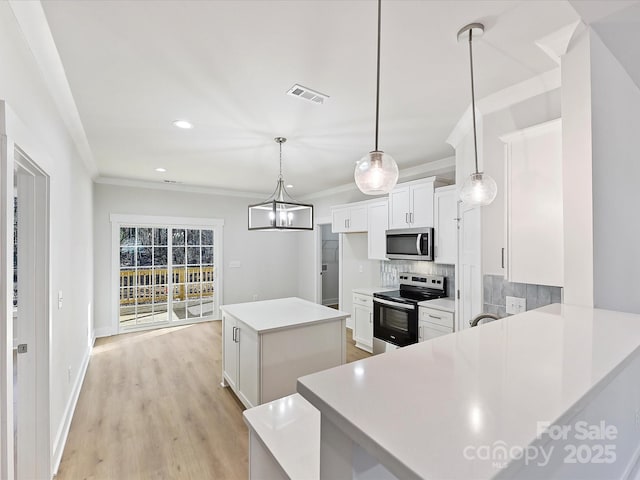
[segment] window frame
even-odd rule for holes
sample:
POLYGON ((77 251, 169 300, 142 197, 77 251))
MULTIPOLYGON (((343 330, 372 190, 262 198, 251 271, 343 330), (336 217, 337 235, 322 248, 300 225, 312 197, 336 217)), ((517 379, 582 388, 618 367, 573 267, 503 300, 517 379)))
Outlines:
MULTIPOLYGON (((207 321, 220 319, 220 308, 223 298, 223 244, 224 220, 213 218, 181 217, 117 214, 110 214, 110 219, 112 231, 111 250, 111 314, 113 334, 124 333, 197 323, 207 321), (120 227, 134 227, 167 228, 170 236, 172 228, 199 229, 208 229, 214 231, 214 276, 213 280, 214 286, 214 302, 215 308, 211 314, 205 317, 187 318, 181 321, 174 321, 122 327, 119 320, 120 294, 120 227)), ((168 255, 172 255, 169 250, 168 255)))

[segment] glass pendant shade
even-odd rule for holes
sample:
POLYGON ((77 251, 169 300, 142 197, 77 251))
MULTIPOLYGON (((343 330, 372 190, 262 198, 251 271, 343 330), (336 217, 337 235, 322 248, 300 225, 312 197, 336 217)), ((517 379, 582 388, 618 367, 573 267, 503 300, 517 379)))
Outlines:
POLYGON ((399 173, 397 165, 394 159, 389 155, 381 151, 372 151, 357 162, 354 174, 355 181, 360 191, 365 194, 370 195, 377 195, 389 193, 395 186, 397 182, 399 173))
POLYGON ((497 187, 496 183, 492 177, 485 173, 479 172, 481 173, 472 173, 465 181, 460 192, 460 200, 468 205, 475 206, 486 206, 493 202, 497 194, 497 187))

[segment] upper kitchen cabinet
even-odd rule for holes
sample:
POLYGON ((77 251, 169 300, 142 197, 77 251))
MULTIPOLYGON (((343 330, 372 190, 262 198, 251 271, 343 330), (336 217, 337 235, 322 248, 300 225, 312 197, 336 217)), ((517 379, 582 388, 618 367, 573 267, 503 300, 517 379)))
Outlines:
POLYGON ((332 233, 343 233, 366 232, 368 227, 367 222, 367 204, 357 203, 359 204, 345 205, 332 207, 332 233))
POLYGON ((512 282, 556 286, 564 286, 563 205, 562 139, 561 120, 557 119, 500 137, 505 144, 506 172, 506 247, 505 256, 506 278, 512 282))
POLYGON ((435 263, 446 264, 455 264, 457 255, 457 201, 458 197, 456 185, 452 185, 435 189, 434 198, 434 259, 435 263))
POLYGON ((385 199, 377 201, 373 201, 368 204, 368 258, 376 260, 387 260, 386 255, 386 231, 388 228, 388 200, 385 199))
POLYGON ((434 202, 434 192, 435 188, 446 185, 446 182, 436 177, 427 178, 400 184, 389 194, 389 229, 413 228, 426 227, 434 227, 434 222, 433 210, 434 202))

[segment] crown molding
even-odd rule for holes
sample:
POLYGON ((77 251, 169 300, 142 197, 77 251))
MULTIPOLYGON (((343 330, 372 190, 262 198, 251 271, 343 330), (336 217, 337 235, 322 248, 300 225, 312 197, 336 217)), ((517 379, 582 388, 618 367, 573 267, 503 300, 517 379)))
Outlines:
POLYGON ((94 178, 99 174, 73 95, 61 60, 40 1, 9 0, 9 4, 13 12, 19 27, 26 41, 41 72, 45 84, 72 139, 81 158, 91 177, 94 178))
MULTIPOLYGON (((455 156, 451 156, 442 159, 430 162, 426 162, 417 166, 407 168, 400 171, 398 181, 402 180, 413 179, 419 176, 432 176, 440 174, 455 172, 455 156)), ((355 182, 342 185, 321 191, 301 196, 299 200, 306 201, 320 198, 324 198, 336 194, 354 191, 358 191, 355 182)))
MULTIPOLYGON (((560 68, 556 68, 549 71, 489 95, 477 101, 476 110, 477 119, 481 119, 482 117, 504 109, 538 95, 560 88, 561 84, 561 73, 560 68)), ((459 120, 445 142, 455 148, 472 128, 471 107, 470 105, 459 120)))
POLYGON ((201 186, 181 184, 164 183, 124 178, 97 176, 94 180, 94 183, 99 184, 126 187, 152 189, 178 192, 197 193, 201 194, 264 200, 269 194, 254 192, 242 191, 201 186))

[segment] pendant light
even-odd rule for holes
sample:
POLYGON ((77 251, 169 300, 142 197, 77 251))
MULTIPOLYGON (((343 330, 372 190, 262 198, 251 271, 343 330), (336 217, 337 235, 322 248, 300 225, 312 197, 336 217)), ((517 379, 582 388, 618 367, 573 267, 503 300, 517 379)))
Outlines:
POLYGON ((381 26, 381 0, 378 0, 377 54, 376 106, 375 135, 375 149, 358 161, 355 168, 354 176, 356 184, 362 193, 369 195, 377 195, 389 193, 393 189, 397 182, 398 178, 398 168, 394 159, 389 155, 378 149, 379 113, 380 81, 380 48, 381 26))
POLYGON ((479 23, 472 23, 462 28, 458 33, 458 39, 468 37, 469 46, 471 89, 471 98, 472 114, 475 168, 475 173, 472 173, 465 181, 460 192, 460 200, 468 205, 475 206, 483 206, 491 204, 497 195, 497 185, 493 178, 484 172, 479 172, 478 165, 478 154, 476 124, 475 99, 474 84, 472 42, 473 36, 481 36, 484 32, 484 25, 479 23))
POLYGON ((313 230, 313 206, 309 204, 304 204, 295 202, 286 190, 282 173, 282 144, 286 142, 286 138, 282 137, 275 137, 275 142, 279 144, 280 156, 280 166, 279 175, 275 191, 267 201, 257 204, 248 206, 248 230, 285 231, 313 230))

